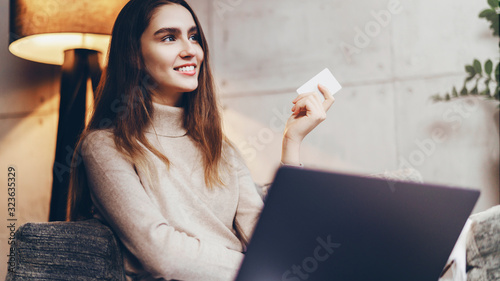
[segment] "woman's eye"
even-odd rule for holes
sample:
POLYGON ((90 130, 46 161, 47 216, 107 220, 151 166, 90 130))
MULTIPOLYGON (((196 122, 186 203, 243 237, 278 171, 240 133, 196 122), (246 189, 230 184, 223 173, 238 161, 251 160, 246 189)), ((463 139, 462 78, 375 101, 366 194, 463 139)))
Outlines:
POLYGON ((199 41, 198 36, 197 34, 194 34, 190 36, 189 39, 193 41, 199 41))
POLYGON ((168 36, 166 36, 162 38, 162 41, 170 42, 175 41, 175 37, 170 35, 168 36))

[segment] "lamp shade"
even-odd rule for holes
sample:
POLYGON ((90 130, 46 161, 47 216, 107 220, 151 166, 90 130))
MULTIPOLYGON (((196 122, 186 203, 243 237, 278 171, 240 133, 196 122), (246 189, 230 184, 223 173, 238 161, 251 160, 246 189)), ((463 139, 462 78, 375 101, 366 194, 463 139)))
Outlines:
POLYGON ((64 61, 64 51, 72 49, 84 49, 95 50, 105 54, 107 53, 111 33, 114 22, 119 12, 129 0, 10 0, 10 42, 9 49, 12 54, 28 60, 50 64, 62 65, 64 61))

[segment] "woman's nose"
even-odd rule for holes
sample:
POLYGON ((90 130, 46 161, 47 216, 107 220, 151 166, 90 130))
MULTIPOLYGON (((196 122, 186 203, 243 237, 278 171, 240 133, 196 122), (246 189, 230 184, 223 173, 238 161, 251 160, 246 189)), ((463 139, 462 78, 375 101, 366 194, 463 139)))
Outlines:
POLYGON ((187 40, 183 45, 183 48, 180 54, 181 57, 192 57, 196 55, 196 50, 193 43, 191 41, 187 40))

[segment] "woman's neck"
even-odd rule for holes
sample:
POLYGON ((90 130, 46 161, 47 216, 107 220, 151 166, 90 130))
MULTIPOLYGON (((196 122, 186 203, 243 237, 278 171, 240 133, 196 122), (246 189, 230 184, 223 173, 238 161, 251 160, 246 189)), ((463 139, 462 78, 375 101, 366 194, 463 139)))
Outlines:
POLYGON ((156 91, 154 91, 151 97, 153 102, 158 104, 177 107, 181 107, 182 105, 182 95, 185 93, 163 93, 156 91))
POLYGON ((184 108, 180 107, 176 107, 154 102, 153 103, 152 122, 145 128, 145 132, 154 133, 160 136, 169 137, 180 137, 186 135, 187 131, 184 127, 184 108))

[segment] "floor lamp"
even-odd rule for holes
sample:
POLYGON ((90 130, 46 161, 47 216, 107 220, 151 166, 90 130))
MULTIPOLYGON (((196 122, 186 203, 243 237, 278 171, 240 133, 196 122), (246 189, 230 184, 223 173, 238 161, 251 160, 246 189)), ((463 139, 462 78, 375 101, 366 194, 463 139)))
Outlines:
POLYGON ((73 152, 77 140, 85 125, 86 107, 87 81, 91 80, 92 89, 95 90, 101 74, 100 58, 107 53, 112 27, 119 12, 128 0, 70 0, 58 1, 36 0, 10 0, 10 42, 9 49, 11 53, 21 58, 41 63, 61 65, 62 74, 61 79, 59 117, 53 177, 52 193, 50 207, 49 221, 56 221, 65 220, 70 164, 67 159, 69 154, 73 152))

